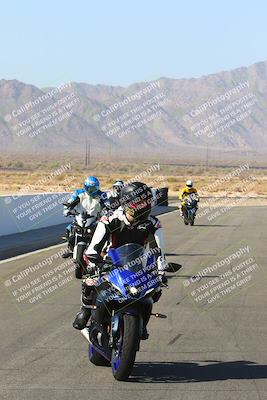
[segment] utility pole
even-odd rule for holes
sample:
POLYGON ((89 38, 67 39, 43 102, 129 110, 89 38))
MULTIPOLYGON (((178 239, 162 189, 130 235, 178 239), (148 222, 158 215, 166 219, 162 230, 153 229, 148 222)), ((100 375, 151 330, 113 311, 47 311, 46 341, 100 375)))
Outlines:
POLYGON ((85 167, 88 167, 90 163, 91 150, 90 141, 89 143, 87 139, 86 138, 85 149, 85 167))
POLYGON ((89 141, 87 144, 87 164, 89 167, 91 160, 91 146, 89 141))
POLYGON ((207 143, 206 154, 206 172, 208 170, 209 166, 209 148, 207 143))
POLYGON ((87 144, 88 146, 87 141, 86 139, 85 148, 85 166, 86 168, 88 163, 87 156, 87 144))

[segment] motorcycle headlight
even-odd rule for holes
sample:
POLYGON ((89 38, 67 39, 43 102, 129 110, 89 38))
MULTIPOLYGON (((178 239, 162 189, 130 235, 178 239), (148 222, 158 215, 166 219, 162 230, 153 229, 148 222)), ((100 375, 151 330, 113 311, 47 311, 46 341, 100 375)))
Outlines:
POLYGON ((129 290, 132 295, 136 295, 138 293, 138 289, 135 287, 129 287, 129 290))
POLYGON ((140 293, 139 289, 133 286, 126 285, 126 287, 125 285, 126 291, 128 295, 129 296, 138 297, 139 293, 140 293))

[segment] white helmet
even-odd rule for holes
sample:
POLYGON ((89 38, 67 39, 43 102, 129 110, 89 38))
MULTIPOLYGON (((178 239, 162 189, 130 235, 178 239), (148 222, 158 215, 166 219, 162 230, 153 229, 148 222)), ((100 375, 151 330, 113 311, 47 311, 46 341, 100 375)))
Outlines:
POLYGON ((113 189, 118 193, 121 191, 124 186, 124 182, 122 180, 118 180, 116 181, 115 181, 113 185, 113 189))
POLYGON ((191 180, 187 180, 186 182, 186 186, 190 188, 194 187, 193 186, 193 181, 191 180))

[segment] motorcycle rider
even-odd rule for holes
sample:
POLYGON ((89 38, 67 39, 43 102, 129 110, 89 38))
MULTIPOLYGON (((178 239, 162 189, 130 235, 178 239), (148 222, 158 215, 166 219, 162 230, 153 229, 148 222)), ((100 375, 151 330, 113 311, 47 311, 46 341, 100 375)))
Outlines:
MULTIPOLYGON (((100 219, 91 242, 85 253, 85 257, 95 254, 100 255, 105 243, 110 239, 110 247, 117 248, 125 244, 132 243, 137 243, 143 246, 149 245, 149 248, 158 250, 156 255, 157 261, 158 273, 161 277, 163 283, 167 283, 163 270, 167 268, 168 264, 163 253, 163 233, 161 224, 157 217, 150 215, 151 210, 152 194, 151 189, 141 182, 133 182, 123 188, 121 195, 121 201, 122 207, 118 208, 110 217, 104 216, 100 219)), ((80 330, 85 327, 91 314, 91 306, 94 299, 96 298, 97 309, 94 313, 93 318, 95 322, 101 324, 105 310, 105 295, 102 290, 96 297, 96 291, 90 286, 83 282, 82 289, 82 305, 80 310, 77 314, 73 323, 73 327, 80 330)), ((143 338, 144 340, 148 338, 146 327, 150 317, 152 306, 148 305, 148 309, 144 310, 144 321, 143 338)), ((153 300, 157 302, 161 294, 161 290, 153 300)), ((88 269, 90 270, 90 264, 88 269)))
MULTIPOLYGON (((98 179, 94 176, 90 176, 85 180, 83 189, 77 189, 66 204, 64 205, 64 209, 63 213, 66 217, 73 214, 70 212, 74 209, 80 213, 85 212, 91 216, 95 216, 96 221, 98 216, 105 204, 104 192, 100 191, 100 184, 98 179)), ((67 228, 67 235, 69 247, 68 251, 61 256, 66 259, 72 255, 74 242, 74 237, 71 233, 71 229, 72 225, 70 224, 67 228)))
MULTIPOLYGON (((79 194, 83 192, 84 189, 80 188, 78 189, 76 189, 74 193, 72 195, 68 201, 68 203, 70 203, 76 199, 79 194)), ((66 228, 66 232, 64 236, 61 238, 68 240, 71 234, 72 227, 72 223, 69 223, 66 228)), ((66 216, 71 215, 67 213, 66 210, 67 207, 64 205, 63 215, 66 216)))
POLYGON ((188 198, 190 194, 194 193, 196 197, 196 200, 199 201, 199 197, 197 191, 197 189, 193 187, 193 181, 191 180, 187 180, 186 182, 186 186, 183 188, 179 198, 181 200, 181 204, 180 215, 181 216, 183 217, 185 208, 185 202, 186 198, 188 198))

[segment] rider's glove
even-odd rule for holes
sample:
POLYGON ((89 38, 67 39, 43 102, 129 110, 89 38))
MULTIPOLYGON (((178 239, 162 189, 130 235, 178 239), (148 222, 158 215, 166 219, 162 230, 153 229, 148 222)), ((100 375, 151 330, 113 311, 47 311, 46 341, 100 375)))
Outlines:
POLYGON ((95 264, 90 261, 84 253, 83 257, 84 263, 85 261, 87 271, 89 274, 93 274, 95 272, 95 268, 96 268, 95 264))
POLYGON ((163 286, 168 286, 168 280, 164 272, 163 271, 159 271, 158 274, 160 278, 161 282, 163 286))
POLYGON ((157 263, 158 271, 164 271, 168 266, 168 264, 166 260, 165 256, 162 256, 162 255, 157 258, 157 263))
POLYGON ((66 217, 70 215, 71 213, 69 209, 67 208, 66 207, 63 211, 63 215, 66 217))

